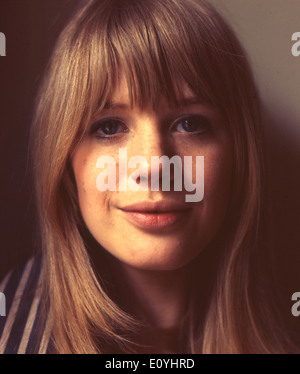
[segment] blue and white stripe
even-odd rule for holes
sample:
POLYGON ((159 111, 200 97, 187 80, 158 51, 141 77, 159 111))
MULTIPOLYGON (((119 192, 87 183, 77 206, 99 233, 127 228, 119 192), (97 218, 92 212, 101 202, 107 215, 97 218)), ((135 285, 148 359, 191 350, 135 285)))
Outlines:
POLYGON ((0 316, 0 354, 29 354, 38 353, 43 354, 48 353, 49 349, 50 335, 50 323, 45 310, 45 306, 41 298, 40 275, 40 260, 37 258, 32 258, 23 265, 15 268, 4 278, 0 285, 0 291, 5 295, 6 301, 6 316, 0 316))

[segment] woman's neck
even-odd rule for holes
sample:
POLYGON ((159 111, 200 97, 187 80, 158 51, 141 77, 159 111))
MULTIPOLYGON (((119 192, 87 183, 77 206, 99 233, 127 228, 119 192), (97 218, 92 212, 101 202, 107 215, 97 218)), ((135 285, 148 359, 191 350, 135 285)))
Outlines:
POLYGON ((129 308, 131 313, 154 328, 170 330, 180 325, 187 311, 189 298, 190 282, 190 267, 183 268, 178 270, 166 271, 156 271, 136 269, 124 264, 120 264, 121 270, 121 279, 125 280, 121 286, 121 293, 125 299, 123 301, 129 308))
POLYGON ((191 281, 191 266, 173 271, 147 271, 133 268, 123 264, 118 264, 120 285, 119 293, 121 297, 120 301, 125 310, 142 322, 145 326, 137 338, 138 342, 141 346, 140 353, 183 353, 182 342, 182 335, 187 317, 190 299, 191 281))
POLYGON ((140 353, 184 353, 187 348, 187 339, 190 326, 191 310, 198 319, 193 322, 199 328, 205 312, 216 273, 217 265, 213 251, 203 253, 191 263, 180 269, 171 271, 150 271, 134 268, 120 262, 105 251, 101 256, 95 256, 93 261, 99 273, 99 277, 105 280, 103 284, 110 297, 125 311, 142 323, 142 331, 132 340, 147 348, 140 353))

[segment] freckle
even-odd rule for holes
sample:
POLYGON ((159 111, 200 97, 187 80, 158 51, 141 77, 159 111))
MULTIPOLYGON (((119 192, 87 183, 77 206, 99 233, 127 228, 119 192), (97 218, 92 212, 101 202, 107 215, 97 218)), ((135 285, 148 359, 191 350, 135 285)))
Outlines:
POLYGON ((86 192, 85 183, 83 180, 82 185, 82 189, 85 194, 86 192))
POLYGON ((131 248, 130 249, 130 254, 133 259, 134 257, 135 259, 136 255, 135 249, 131 248))

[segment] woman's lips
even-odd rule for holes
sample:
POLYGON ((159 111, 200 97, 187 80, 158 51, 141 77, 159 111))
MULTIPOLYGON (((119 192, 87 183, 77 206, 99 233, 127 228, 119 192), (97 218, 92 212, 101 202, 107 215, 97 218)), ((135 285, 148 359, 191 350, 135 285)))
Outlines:
POLYGON ((155 230, 159 230, 173 228, 177 226, 186 216, 190 209, 188 206, 174 202, 160 201, 162 202, 143 202, 127 206, 120 209, 123 213, 128 221, 144 229, 155 230))

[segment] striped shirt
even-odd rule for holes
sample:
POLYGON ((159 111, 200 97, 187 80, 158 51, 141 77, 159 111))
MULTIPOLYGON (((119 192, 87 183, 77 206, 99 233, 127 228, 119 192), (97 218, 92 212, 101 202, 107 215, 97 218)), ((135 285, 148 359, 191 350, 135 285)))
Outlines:
POLYGON ((20 354, 41 353, 39 354, 49 353, 50 345, 50 330, 49 321, 45 313, 41 299, 41 288, 39 284, 41 263, 39 257, 34 257, 22 265, 18 266, 14 269, 5 277, 0 285, 0 292, 5 295, 2 298, 2 307, 5 311, 5 316, 0 315, 0 354, 20 354))

